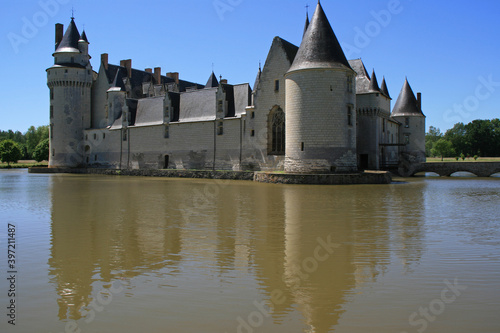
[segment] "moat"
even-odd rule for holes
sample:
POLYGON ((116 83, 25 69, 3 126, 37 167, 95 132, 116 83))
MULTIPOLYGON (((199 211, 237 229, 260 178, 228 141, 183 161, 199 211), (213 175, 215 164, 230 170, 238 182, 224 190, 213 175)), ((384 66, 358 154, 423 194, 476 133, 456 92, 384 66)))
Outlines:
MULTIPOLYGON (((7 225, 16 225, 17 309, 16 327, 10 326, 4 313, 0 326, 1 332, 140 332, 395 332, 498 332, 500 304, 500 222, 497 215, 500 202, 500 178, 407 178, 385 185, 326 186, 264 184, 255 182, 239 181, 66 174, 28 174, 27 170, 0 170, 1 261, 7 262, 7 225)), ((2 263, 1 302, 4 310, 9 301, 6 267, 2 263)))

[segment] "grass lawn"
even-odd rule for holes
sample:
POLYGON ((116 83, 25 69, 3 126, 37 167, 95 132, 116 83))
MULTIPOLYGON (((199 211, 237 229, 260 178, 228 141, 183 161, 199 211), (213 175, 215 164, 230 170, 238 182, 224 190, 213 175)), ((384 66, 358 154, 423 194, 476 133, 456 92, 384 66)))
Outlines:
MULTIPOLYGON (((491 157, 493 158, 485 157, 481 157, 476 160, 478 161, 476 161, 471 157, 472 158, 467 158, 466 157, 465 162, 500 162, 500 157, 491 157)), ((442 162, 440 157, 428 157, 426 162, 434 163, 438 162, 442 162)), ((455 158, 444 158, 443 162, 461 162, 464 160, 460 159, 457 161, 455 158)))
MULTIPOLYGON (((20 168, 39 167, 43 167, 48 166, 48 161, 37 162, 33 160, 21 160, 16 163, 11 163, 10 166, 12 168, 20 168)), ((8 164, 6 163, 0 162, 0 169, 4 169, 8 168, 8 164)))

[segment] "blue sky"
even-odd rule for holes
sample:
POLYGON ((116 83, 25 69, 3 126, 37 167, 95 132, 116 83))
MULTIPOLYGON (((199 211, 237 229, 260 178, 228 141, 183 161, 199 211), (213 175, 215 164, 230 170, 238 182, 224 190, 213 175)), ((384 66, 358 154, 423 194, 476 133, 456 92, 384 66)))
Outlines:
MULTIPOLYGON (((52 0, 30 1, 19 0, 3 2, 0 17, 0 37, 3 103, 1 108, 0 130, 14 129, 24 132, 32 125, 38 126, 49 123, 49 99, 45 69, 53 64, 54 23, 63 23, 66 30, 74 7, 75 21, 80 31, 84 27, 89 40, 94 70, 98 71, 101 53, 108 53, 110 63, 118 64, 121 59, 132 59, 133 68, 162 67, 162 73, 178 71, 182 79, 205 84, 214 65, 214 71, 234 84, 248 82, 253 85, 260 61, 264 64, 273 36, 279 36, 296 45, 300 45, 307 3, 311 16, 317 2, 313 0, 159 0, 140 1, 52 0)), ((500 67, 498 63, 500 48, 498 33, 500 29, 500 0, 456 1, 416 0, 322 0, 322 4, 335 32, 349 59, 362 58, 369 72, 374 68, 380 83, 384 75, 394 104, 407 75, 414 92, 423 93, 423 110, 427 117, 427 127, 435 126, 444 131, 459 122, 500 117, 500 67)))

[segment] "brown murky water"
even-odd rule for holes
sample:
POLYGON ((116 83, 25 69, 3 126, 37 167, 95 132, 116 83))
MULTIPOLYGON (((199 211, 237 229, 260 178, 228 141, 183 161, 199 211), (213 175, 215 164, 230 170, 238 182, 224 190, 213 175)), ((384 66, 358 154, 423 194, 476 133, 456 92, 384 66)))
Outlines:
POLYGON ((2 311, 0 330, 4 332, 381 332, 493 332, 500 332, 500 179, 445 179, 421 178, 387 186, 352 186, 334 187, 269 185, 249 182, 65 175, 32 175, 18 171, 0 171, 0 257, 3 277, 7 276, 7 224, 16 225, 16 326, 7 323, 8 287, 5 277, 0 284, 2 311))

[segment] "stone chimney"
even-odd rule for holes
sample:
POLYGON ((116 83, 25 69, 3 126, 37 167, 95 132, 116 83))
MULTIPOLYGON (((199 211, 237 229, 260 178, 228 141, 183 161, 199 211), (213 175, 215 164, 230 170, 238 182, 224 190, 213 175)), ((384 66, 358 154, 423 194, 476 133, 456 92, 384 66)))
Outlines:
POLYGON ((132 68, 132 60, 130 59, 126 59, 128 60, 122 60, 120 61, 120 65, 121 67, 125 67, 127 69, 128 77, 129 78, 131 78, 132 68))
POLYGON ((102 55, 101 53, 101 62, 104 67, 105 70, 108 70, 108 55, 107 53, 103 53, 102 55))
POLYGON ((228 80, 226 79, 221 79, 220 82, 222 84, 228 84, 228 80))
POLYGON ((57 49, 63 37, 64 32, 64 28, 63 24, 57 23, 55 26, 55 48, 57 49))
POLYGON ((149 73, 153 73, 153 72, 152 68, 147 68, 146 67, 145 72, 149 73))
POLYGON ((422 95, 419 91, 419 93, 417 93, 417 107, 419 111, 422 111, 422 95))
POLYGON ((154 70, 154 78, 156 82, 156 84, 161 84, 161 67, 155 67, 154 70))
POLYGON ((170 72, 165 75, 168 77, 174 79, 176 84, 179 84, 179 73, 177 72, 170 72))

